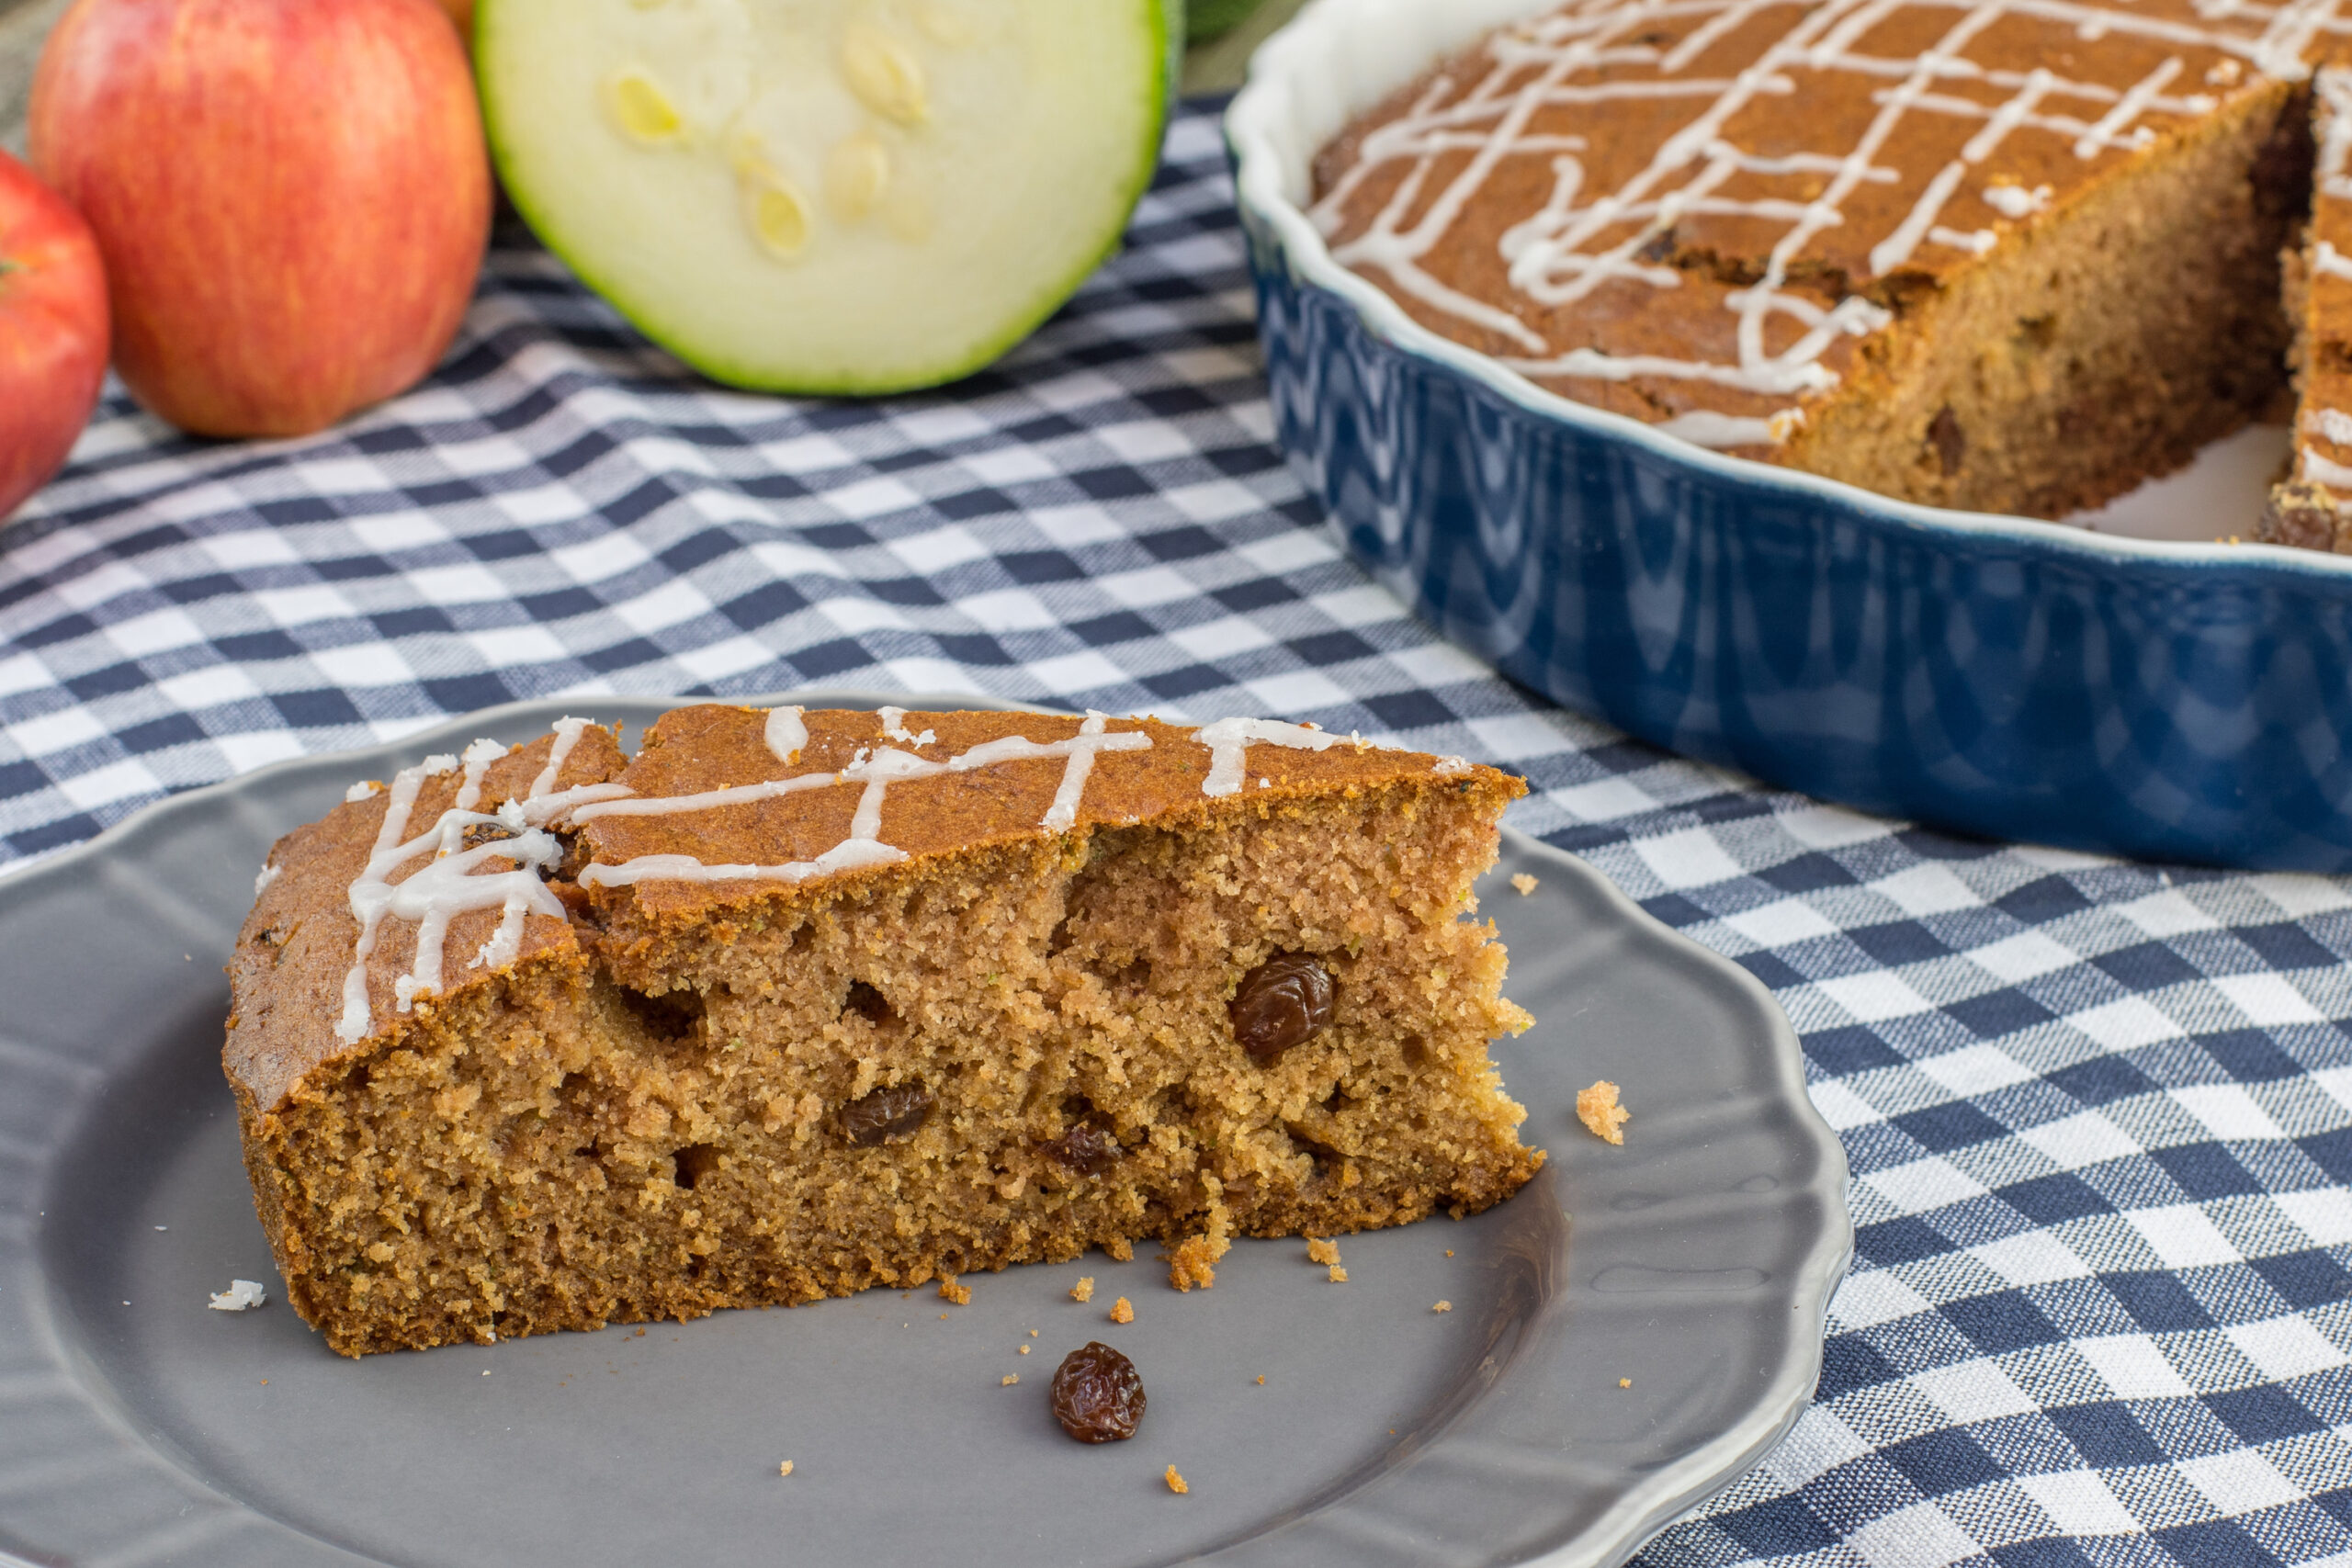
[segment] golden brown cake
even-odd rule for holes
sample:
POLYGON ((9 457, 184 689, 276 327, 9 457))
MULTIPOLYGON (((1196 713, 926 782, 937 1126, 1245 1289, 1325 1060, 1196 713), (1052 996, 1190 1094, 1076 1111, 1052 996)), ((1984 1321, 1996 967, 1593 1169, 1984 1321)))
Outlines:
POLYGON ((1645 421, 1698 443, 1933 504, 2052 517, 2114 497, 2247 421, 2282 389, 2290 334, 2278 258, 2308 209, 2308 62, 2342 48, 2347 29, 2329 1, 2258 7, 2200 0, 2074 0, 2022 6, 1836 0, 1660 7, 1642 0, 1586 0, 1489 35, 1348 126, 1316 162, 1313 213, 1339 261, 1366 276, 1421 322, 1571 398, 1645 421))
POLYGON ((2352 554, 2352 71, 2332 66, 2314 73, 2312 131, 2316 151, 2311 217, 2303 244, 2288 257, 2288 302, 2297 331, 2291 356, 2299 397, 2294 426, 2295 457, 2288 480, 2275 489, 2257 534, 2264 541, 2352 554))
POLYGON ((345 1355, 789 1303, 1161 1240, 1177 1285, 1208 1284, 1229 1235, 1332 1234, 1486 1208, 1527 1181, 1543 1156, 1521 1146, 1487 1043, 1529 1021, 1499 994, 1505 957, 1470 892, 1497 852, 1498 814, 1524 785, 1495 770, 1262 720, 1204 726, 1024 714, 761 710, 707 705, 667 714, 628 759, 607 730, 574 718, 515 750, 488 740, 368 786, 274 847, 236 951, 226 1054, 257 1206, 296 1309, 345 1355))

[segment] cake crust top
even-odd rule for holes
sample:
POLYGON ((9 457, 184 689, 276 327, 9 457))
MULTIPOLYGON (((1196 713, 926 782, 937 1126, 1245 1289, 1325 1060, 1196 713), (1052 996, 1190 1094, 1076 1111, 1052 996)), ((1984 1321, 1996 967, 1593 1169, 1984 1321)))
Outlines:
POLYGON ((1423 323, 1585 401, 1650 421, 1704 446, 1770 446, 1813 398, 1847 378, 1866 338, 1892 322, 1906 291, 1940 285, 2001 242, 2234 105, 2309 75, 2306 61, 2341 51, 2350 32, 2333 1, 2252 7, 2201 0, 1589 0, 1491 33, 1358 119, 1317 161, 1313 216, 1340 263, 1371 276, 1423 323))
POLYGON ((233 1085, 267 1112, 312 1072, 524 964, 585 965, 602 930, 624 919, 638 925, 688 923, 753 902, 827 898, 895 868, 1016 841, 1105 827, 1198 825, 1333 793, 1452 783, 1507 800, 1525 791, 1522 781, 1494 769, 1269 720, 1227 720, 1195 728, 1146 719, 1018 713, 756 709, 708 705, 673 710, 651 726, 636 758, 625 757, 611 731, 576 718, 512 751, 492 740, 359 787, 322 819, 288 834, 272 851, 232 965, 233 1005, 224 1061, 233 1085))

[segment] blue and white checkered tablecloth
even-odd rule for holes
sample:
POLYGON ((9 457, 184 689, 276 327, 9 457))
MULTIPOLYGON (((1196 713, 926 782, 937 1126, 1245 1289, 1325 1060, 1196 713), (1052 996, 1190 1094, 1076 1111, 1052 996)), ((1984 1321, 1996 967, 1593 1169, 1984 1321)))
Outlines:
POLYGON ((156 797, 284 757, 363 744, 515 696, 607 693, 740 694, 809 682, 967 689, 1182 716, 1281 713, 1501 763, 1532 783, 1515 823, 1589 858, 1661 919, 1760 976, 1803 1034, 1815 1098, 1850 1153, 1860 1255, 1835 1304, 1818 1401, 1770 1461, 1646 1550, 1644 1563, 2047 1567, 2352 1563, 2352 883, 2151 868, 2036 849, 2004 849, 1849 814, 1666 755, 1537 701, 1431 635, 1347 561, 1271 446, 1246 276, 1213 114, 1184 115, 1125 254, 999 369, 945 393, 873 404, 798 403, 718 391, 650 348, 519 231, 500 235, 461 341, 428 385, 322 437, 266 445, 188 442, 110 395, 70 469, 0 536, 0 864, 79 840, 156 797))

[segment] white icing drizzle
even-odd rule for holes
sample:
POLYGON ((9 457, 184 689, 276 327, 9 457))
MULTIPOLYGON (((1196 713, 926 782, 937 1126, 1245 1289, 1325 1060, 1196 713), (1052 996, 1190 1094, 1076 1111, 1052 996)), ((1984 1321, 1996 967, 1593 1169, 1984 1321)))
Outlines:
POLYGON ((256 899, 276 881, 281 873, 281 868, 276 864, 265 863, 256 875, 253 891, 256 899))
POLYGON ((764 741, 771 752, 782 762, 790 766, 809 742, 803 717, 804 708, 796 705, 776 708, 770 711, 763 730, 764 741))
POLYGON ((527 792, 530 797, 543 797, 553 791, 563 765, 582 734, 593 721, 584 718, 567 716, 559 719, 553 728, 555 738, 548 761, 527 792))
POLYGON ((1436 776, 1455 776, 1472 772, 1472 765, 1464 759, 1458 756, 1448 755, 1441 757, 1431 770, 1436 776))
POLYGON ((2352 490, 2352 466, 2337 462, 2305 447, 2299 455, 2299 469, 2301 477, 2335 490, 2352 490))
POLYGON ((2018 184, 1987 186, 1979 195, 1985 205, 2011 220, 2020 220, 2046 209, 2053 197, 2052 187, 2045 184, 2028 189, 2018 184))
POLYGON ((908 709, 887 705, 876 710, 885 737, 918 749, 934 742, 936 739, 935 731, 927 729, 917 735, 910 732, 903 727, 908 709))
MULTIPOLYGON (((577 825, 601 816, 650 816, 697 812, 845 784, 863 786, 846 838, 814 859, 770 865, 709 863, 686 854, 648 854, 619 863, 591 863, 579 874, 582 886, 620 887, 654 880, 707 883, 750 880, 797 883, 838 872, 903 862, 908 853, 882 840, 882 814, 891 784, 1033 760, 1062 759, 1064 773, 1038 827, 1055 832, 1074 828, 1097 756, 1149 750, 1152 739, 1141 729, 1110 733, 1107 715, 1091 710, 1074 736, 1046 744, 1014 734, 981 743, 951 759, 936 761, 894 747, 860 748, 844 768, 668 797, 642 797, 614 783, 555 791, 560 763, 589 721, 567 718, 558 725, 551 757, 525 796, 487 814, 476 810, 488 767, 508 752, 496 741, 478 740, 464 754, 465 772, 452 806, 424 832, 405 837, 424 778, 456 768, 459 759, 435 756, 396 775, 368 863, 348 892, 359 930, 335 1033, 346 1041, 363 1040, 372 1029, 367 965, 390 915, 418 923, 416 956, 394 987, 400 1011, 443 986, 443 952, 448 923, 458 914, 497 907, 501 923, 468 966, 496 968, 514 962, 530 912, 565 919, 563 907, 541 878, 562 860, 562 849, 544 826, 563 818, 577 825), (465 831, 474 826, 497 826, 513 836, 464 849, 465 831), (429 854, 432 859, 396 884, 392 874, 429 854), (487 869, 492 860, 512 863, 503 872, 487 869)), ((1275 721, 1230 717, 1196 729, 1191 738, 1212 751, 1204 795, 1228 795, 1239 791, 1252 743, 1314 750, 1347 744, 1361 751, 1377 743, 1275 721)), ((786 761, 805 750, 808 739, 797 708, 771 712, 763 733, 771 750, 786 761)), ((1468 764, 1448 757, 1436 765, 1440 773, 1466 770, 1468 764)), ((901 709, 885 726, 903 734, 901 709)))
POLYGON ((374 781, 359 781, 352 784, 346 791, 344 799, 346 804, 356 804, 370 798, 381 786, 374 781))
POLYGON ((467 966, 497 968, 515 961, 529 912, 565 919, 564 908, 540 879, 561 860, 560 845, 539 827, 578 805, 630 793, 619 784, 585 785, 556 793, 561 764, 591 721, 568 717, 558 722, 549 759, 522 802, 508 801, 493 815, 476 810, 486 770, 508 751, 496 740, 478 739, 464 752, 464 773, 454 803, 428 829, 404 840, 423 780, 456 770, 458 758, 438 754, 396 774, 369 860, 347 895, 359 931, 343 989, 344 1010, 334 1032, 346 1041, 363 1040, 373 1027, 367 969, 387 915, 418 922, 416 952, 409 972, 394 981, 398 1009, 407 1012, 416 997, 440 989, 447 928, 455 914, 497 907, 502 919, 467 966), (464 832, 473 826, 496 826, 513 836, 463 850, 464 832), (432 862, 394 885, 390 874, 429 852, 432 862), (510 871, 484 873, 492 859, 515 863, 510 871))
POLYGON ((2306 412, 2301 423, 2306 434, 2313 435, 2337 446, 2352 446, 2352 415, 2333 408, 2316 408, 2306 412))
POLYGON ((981 744, 948 762, 949 769, 958 772, 1023 759, 1062 757, 1069 759, 1057 792, 1039 825, 1047 830, 1061 831, 1073 828, 1085 786, 1098 752, 1149 750, 1151 739, 1140 730, 1106 735, 1107 715, 1090 709, 1078 735, 1062 741, 1039 745, 1017 735, 981 744))
POLYGON ((775 798, 797 791, 828 786, 841 782, 841 774, 813 773, 674 796, 617 798, 574 806, 569 809, 570 821, 579 825, 604 816, 650 816, 696 812, 775 798))
MULTIPOLYGON (((2188 51, 2227 57, 2202 72, 2208 82, 2234 86, 2247 63, 2278 80, 2301 80, 2319 35, 2352 32, 2331 0, 2195 0, 2188 16, 2165 16, 2117 0, 1954 0, 1940 36, 1915 52, 1873 55, 1861 50, 1920 0, 1835 0, 1799 8, 1750 0, 1593 0, 1492 34, 1456 73, 1440 73, 1403 113, 1372 129, 1312 213, 1342 265, 1379 275, 1403 299, 1504 341, 1498 361, 1528 376, 1623 381, 1636 377, 1696 382, 1766 397, 1822 393, 1838 381, 1823 358, 1839 340, 1882 330, 1894 317, 1857 293, 1826 304, 1790 287, 1812 243, 1849 220, 1846 199, 1860 188, 1905 181, 1883 157, 1897 131, 1920 119, 1981 121, 1957 155, 1924 175, 1916 201, 1865 253, 1871 276, 1902 269, 1924 246, 1982 255, 1999 242, 1994 229, 1946 222, 1946 210, 1968 188, 1995 214, 2017 221, 2049 204, 2051 188, 1970 179, 2021 130, 2055 138, 2079 161, 2134 152, 2155 140, 2151 116, 2179 119, 2212 111, 2211 94, 2177 94, 2188 51), (1734 359, 1555 347, 1511 307, 1462 293, 1427 269, 1509 159, 1545 161, 1550 194, 1502 231, 1496 247, 1518 304, 1555 311, 1610 284, 1678 289, 1683 276, 1646 247, 1683 218, 1730 217, 1780 228, 1758 283, 1724 293, 1737 350, 1734 359), (2085 40, 2119 34, 2162 56, 2129 87, 1978 63, 1969 52, 1981 35, 2008 17, 2068 27, 2085 40), (1733 143, 1733 126, 1766 125, 1759 105, 1808 93, 1821 73, 1875 77, 1874 116, 1845 149, 1758 151, 1733 143), (1611 188, 1590 184, 1585 139, 1564 129, 1534 129, 1544 109, 1638 101, 1645 118, 1688 103, 1689 113, 1645 164, 1611 188), (1790 17, 1781 33, 1730 76, 1681 75, 1718 41, 1775 9, 1790 17), (1396 182, 1363 232, 1340 240, 1351 201, 1376 174, 1396 182), (1702 18, 1669 48, 1644 40, 1662 20, 1702 18), (1787 175, 1812 181, 1779 188, 1761 183, 1787 175), (1739 176, 1754 194, 1736 197, 1726 188, 1739 176)), ((1778 423, 1684 412, 1660 428, 1707 446, 1754 445, 1778 423)))
POLYGON ((1301 726, 1269 720, 1228 717, 1196 729, 1191 739, 1211 750, 1211 766, 1202 787, 1204 795, 1219 797, 1238 793, 1244 781, 1248 746, 1258 743, 1319 751, 1340 744, 1355 744, 1347 738, 1301 726))

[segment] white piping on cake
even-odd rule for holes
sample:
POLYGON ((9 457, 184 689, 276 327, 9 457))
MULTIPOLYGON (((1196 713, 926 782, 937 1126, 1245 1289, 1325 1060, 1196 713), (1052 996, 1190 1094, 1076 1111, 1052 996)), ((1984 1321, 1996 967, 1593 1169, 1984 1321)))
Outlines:
POLYGON ((770 710, 763 730, 764 741, 771 752, 782 762, 790 765, 809 742, 803 717, 804 709, 797 705, 770 710))
MULTIPOLYGON (((1363 231, 1331 247, 1340 265, 1379 273, 1399 297, 1503 340, 1495 359, 1535 378, 1690 380, 1767 397, 1827 391, 1840 378, 1822 360, 1839 339, 1882 330, 1893 314, 1857 294, 1827 305, 1789 288, 1808 244, 1848 220, 1841 204, 1858 187, 1905 177, 1875 160, 1907 118, 1978 119, 1984 123, 1927 183, 1906 214, 1867 251, 1869 272, 1881 277, 1907 265, 1922 245, 1981 255, 1999 243, 1996 231, 1941 221, 1969 175, 2021 128, 2064 139, 2076 159, 2137 152, 2155 139, 2147 116, 2196 117, 2217 107, 2210 93, 2171 94, 2186 62, 2170 52, 2128 88, 2065 78, 2046 68, 1996 70, 1965 57, 1974 38, 2007 17, 2069 26, 2086 40, 2112 33, 2165 50, 2220 51, 2231 70, 2206 77, 2235 83, 2241 60, 2282 81, 2311 74, 2301 58, 2323 29, 2343 32, 2331 0, 2293 0, 2274 9, 2222 0, 2199 7, 2203 27, 2085 0, 1964 0, 1942 37, 1913 55, 1859 54, 1865 39, 1917 0, 1835 0, 1797 10, 1782 33, 1730 77, 1675 77, 1723 39, 1771 8, 1762 0, 1657 6, 1648 0, 1600 0, 1501 29, 1462 69, 1484 72, 1476 81, 1441 72, 1401 114, 1371 129, 1308 218, 1329 240, 1340 235, 1351 200, 1379 171, 1398 171, 1395 187, 1363 231), (1512 292, 1537 308, 1555 311, 1611 283, 1677 289, 1683 276, 1648 247, 1684 216, 1725 216, 1784 226, 1758 282, 1722 296, 1735 318, 1736 355, 1725 359, 1556 347, 1506 305, 1464 294, 1426 267, 1509 158, 1549 159, 1550 194, 1495 242, 1512 292), (1849 152, 1752 152, 1725 140, 1737 116, 1798 91, 1798 73, 1833 71, 1882 79, 1875 116, 1849 152), (1694 114, 1614 189, 1588 188, 1583 137, 1533 128, 1541 110, 1566 104, 1692 99, 1694 114), (1802 173, 1829 176, 1819 193, 1724 195, 1733 176, 1802 173), (1636 39, 1668 16, 1707 18, 1666 51, 1636 39), (2006 100, 1937 89, 1948 82, 2007 93, 2006 100), (2093 120, 2050 107, 2051 99, 2098 107, 2093 120)), ((2047 205, 2048 187, 1979 186, 1984 206, 2015 221, 2047 205)), ((1725 428, 1679 416, 1660 428, 1690 440, 1725 428)), ((1701 445, 1753 445, 1752 425, 1733 441, 1701 445)))
MULTIPOLYGON (((896 748, 859 749, 843 769, 667 797, 640 797, 618 784, 588 784, 556 793, 557 761, 543 768, 526 798, 505 801, 493 815, 475 810, 488 767, 508 751, 497 742, 480 739, 468 749, 457 802, 425 832, 404 839, 424 779, 456 768, 458 759, 439 755, 397 773, 368 862, 348 893, 359 929, 335 1033, 347 1042, 363 1040, 372 1029, 367 968, 387 915, 418 922, 417 951, 409 972, 394 982, 400 1011, 442 986, 443 948, 449 921, 456 914, 501 906, 502 921, 469 967, 499 967, 515 961, 529 912, 567 919, 563 907, 541 878, 562 861, 562 848, 543 826, 566 817, 575 825, 601 816, 650 816, 700 811, 843 784, 863 784, 846 839, 813 859, 772 865, 708 863, 686 854, 645 854, 619 863, 591 863, 578 875, 582 886, 628 886, 651 880, 709 883, 749 880, 796 883, 838 872, 904 862, 909 854, 881 840, 883 810, 890 784, 1034 760, 1062 758, 1064 771, 1039 828, 1060 832, 1074 827, 1098 754, 1150 750, 1154 741, 1143 729, 1109 732, 1107 715, 1091 709, 1075 735, 1046 744, 1015 734, 983 742, 952 759, 935 761, 896 748), (461 849, 468 827, 498 826, 514 836, 461 849), (432 862, 395 885, 390 874, 430 852, 432 862), (481 874, 492 859, 514 863, 509 871, 481 874)), ((1319 751, 1342 743, 1361 751, 1379 743, 1276 721, 1231 717, 1194 729, 1191 739, 1211 751, 1203 794, 1214 797, 1238 793, 1252 743, 1319 751)), ((772 711, 763 735, 779 757, 797 756, 808 743, 798 708, 772 711)), ((589 721, 565 718, 558 727, 552 753, 568 754, 589 721)), ((1437 763, 1441 775, 1467 768, 1457 758, 1437 763)))
POLYGON ((919 735, 909 732, 903 725, 908 710, 902 707, 886 705, 876 710, 884 736, 917 749, 933 743, 936 739, 935 731, 927 728, 919 735))
POLYGON ((1141 730, 1106 734, 1107 716, 1091 708, 1077 735, 1062 741, 1040 744, 1017 736, 982 743, 949 761, 948 768, 956 773, 1017 760, 1065 757, 1069 760, 1056 794, 1039 825, 1047 830, 1063 831, 1074 826, 1085 786, 1098 752, 1149 750, 1151 738, 1141 730))
POLYGON ((1220 797, 1238 794, 1244 781, 1248 747, 1254 742, 1318 751, 1339 744, 1356 744, 1352 739, 1306 727, 1262 719, 1228 717, 1196 729, 1191 739, 1211 750, 1211 766, 1202 786, 1204 795, 1220 797))
POLYGON ((2335 490, 2352 490, 2352 466, 2337 462, 2305 447, 2299 455, 2300 477, 2335 490))
POLYGON ((591 721, 567 717, 557 722, 549 759, 522 803, 507 802, 494 816, 475 810, 486 770, 507 751, 496 740, 478 739, 464 753, 465 773, 453 805, 425 832, 403 840, 423 780, 455 770, 459 759, 438 754, 396 774, 369 860, 348 891, 349 907, 360 928, 343 989, 344 1010, 334 1032, 346 1041, 363 1040, 373 1027, 367 968, 387 914, 418 921, 417 948, 409 972, 394 981, 398 1009, 409 1011, 416 996, 439 989, 447 926, 455 913, 501 907, 501 921, 468 966, 499 967, 517 958, 527 913, 565 918, 564 908, 540 879, 562 859, 557 840, 536 827, 586 801, 630 793, 621 784, 585 785, 552 794, 561 765, 591 721), (459 849, 467 828, 492 825, 514 835, 467 850, 459 849), (392 872, 430 852, 434 862, 396 885, 389 880, 392 872), (492 858, 514 862, 514 870, 483 875, 475 873, 492 858))
POLYGON ((567 716, 559 719, 553 728, 555 739, 547 762, 527 791, 529 797, 542 797, 554 790, 563 764, 592 721, 584 718, 567 716))
POLYGON ((841 782, 841 774, 820 773, 673 796, 619 798, 579 805, 569 810, 569 820, 576 826, 605 816, 648 816, 696 812, 769 799, 803 790, 831 785, 841 782))

